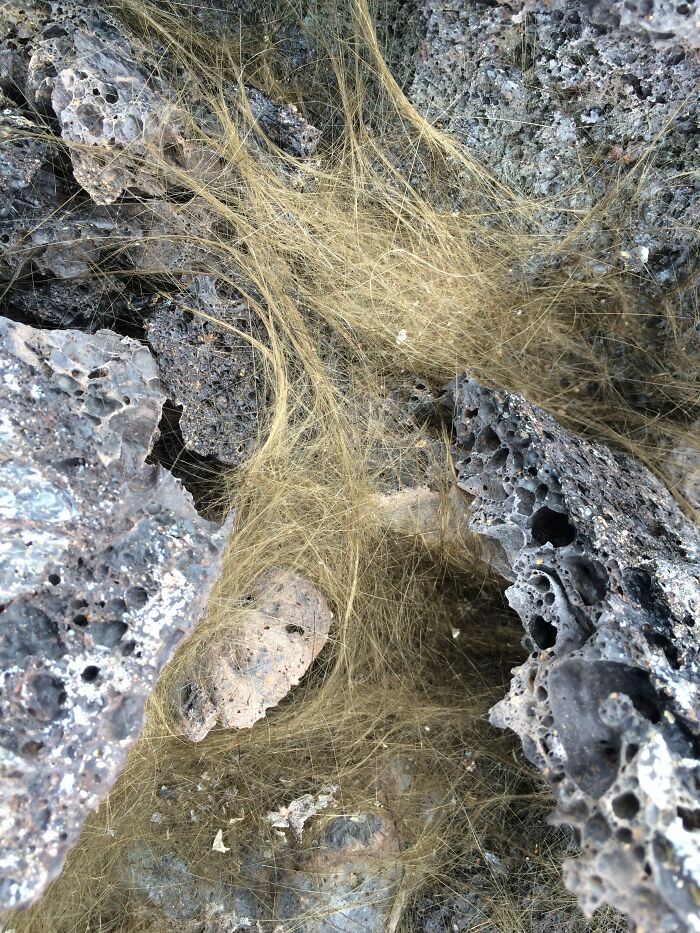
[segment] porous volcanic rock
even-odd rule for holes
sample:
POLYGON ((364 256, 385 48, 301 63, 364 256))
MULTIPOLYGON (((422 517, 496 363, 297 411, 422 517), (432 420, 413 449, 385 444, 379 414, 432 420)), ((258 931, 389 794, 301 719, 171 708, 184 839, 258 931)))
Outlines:
POLYGON ((267 401, 262 356, 251 341, 262 343, 267 339, 262 323, 243 297, 226 298, 219 295, 215 280, 199 275, 185 292, 159 304, 148 321, 147 336, 158 362, 170 398, 183 409, 180 426, 186 446, 200 455, 213 456, 221 463, 232 465, 243 461, 256 443, 259 413, 267 401))
MULTIPOLYGON (((430 119, 437 121, 466 144, 473 155, 503 181, 541 203, 548 232, 567 233, 595 203, 607 218, 586 228, 586 249, 595 255, 601 274, 612 268, 639 275, 653 287, 677 286, 695 266, 700 224, 700 188, 694 174, 700 147, 697 98, 691 94, 700 79, 700 58, 672 36, 668 25, 663 27, 663 49, 656 48, 648 41, 653 19, 672 6, 660 1, 582 3, 577 0, 484 3, 477 0, 422 0, 418 48, 408 35, 403 70, 411 102, 430 119), (607 204, 599 201, 605 194, 624 184, 623 194, 607 204), (620 29, 629 20, 635 28, 620 29)), ((685 9, 676 18, 692 25, 693 42, 700 36, 691 4, 673 4, 674 9, 685 9)))
POLYGON ((199 683, 185 685, 181 698, 182 728, 192 741, 201 741, 217 723, 226 728, 249 728, 266 714, 268 709, 278 704, 301 679, 326 643, 333 617, 326 600, 312 583, 299 575, 288 571, 270 571, 257 582, 251 597, 250 608, 234 618, 232 625, 216 633, 198 656, 197 665, 202 674, 199 683))
POLYGON ((497 568, 512 581, 505 595, 524 623, 529 658, 515 670, 509 695, 492 710, 492 722, 519 733, 527 757, 540 768, 551 786, 557 802, 556 819, 574 826, 580 837, 581 857, 565 863, 565 881, 588 914, 607 902, 633 917, 639 930, 657 933, 699 929, 700 871, 700 566, 700 536, 661 484, 633 459, 587 441, 562 428, 551 416, 518 396, 485 388, 461 375, 445 394, 455 433, 454 459, 458 485, 473 497, 471 528, 494 541, 502 555, 497 568))
POLYGON ((165 395, 153 357, 143 345, 105 330, 89 336, 76 331, 40 330, 0 318, 0 430, 3 485, 0 501, 0 906, 19 907, 34 900, 58 872, 89 811, 97 807, 119 773, 127 751, 140 731, 144 703, 164 662, 203 611, 227 537, 227 529, 198 518, 190 497, 170 473, 144 462, 153 444, 165 395))
POLYGON ((616 27, 635 33, 640 33, 655 46, 661 48, 683 46, 693 49, 700 49, 700 5, 694 0, 679 3, 675 0, 602 0, 589 2, 592 21, 616 27))
MULTIPOLYGON (((127 191, 157 196, 164 192, 161 165, 179 165, 183 157, 182 120, 175 100, 148 65, 143 47, 133 37, 129 37, 109 10, 68 0, 63 3, 29 3, 29 9, 33 20, 26 67, 26 97, 39 111, 56 118, 63 140, 71 145, 70 154, 75 178, 97 204, 110 204, 127 191)), ((10 3, 2 16, 10 24, 20 22, 20 16, 10 3)))

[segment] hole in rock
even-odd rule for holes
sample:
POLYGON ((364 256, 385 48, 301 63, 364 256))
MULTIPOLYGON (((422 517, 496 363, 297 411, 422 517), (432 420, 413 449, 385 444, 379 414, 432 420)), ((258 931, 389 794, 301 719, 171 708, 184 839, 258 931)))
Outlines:
POLYGON ((127 588, 125 595, 126 606, 134 610, 140 608, 146 604, 149 598, 148 593, 143 587, 135 586, 127 588))
POLYGON ((648 626, 645 626, 644 631, 645 638, 649 644, 661 650, 669 663, 674 669, 678 670, 681 665, 678 648, 671 640, 668 636, 661 632, 655 631, 648 626))
POLYGON ((634 793, 628 792, 614 798, 612 802, 612 809, 616 816, 621 819, 632 819, 638 813, 640 806, 638 798, 634 793))
POLYGON ((128 630, 128 625, 122 621, 116 620, 109 620, 107 621, 93 622, 90 626, 89 632, 92 638, 93 643, 105 647, 113 647, 117 645, 128 630))
POLYGON ((586 840, 590 840, 595 843, 603 843, 610 837, 611 831, 607 822, 601 814, 595 813, 588 821, 585 826, 584 831, 586 840))
POLYGON ((556 548, 565 546, 572 543, 576 536, 576 530, 565 514, 551 510, 548 506, 543 506, 533 516, 531 528, 532 537, 535 543, 539 545, 550 543, 556 548))
POLYGON ((95 681, 99 675, 100 671, 100 668, 94 665, 88 665, 82 672, 81 677, 83 681, 90 683, 95 681))
POLYGON ((683 807, 677 807, 677 814, 681 819, 685 830, 689 832, 700 831, 700 809, 690 809, 683 807))
POLYGON ((557 634, 557 630, 553 623, 538 615, 532 618, 530 625, 530 633, 538 648, 542 650, 547 650, 555 645, 557 634))
POLYGON ((606 594, 608 587, 608 579, 604 568, 599 562, 582 557, 566 559, 565 566, 568 571, 571 584, 586 606, 590 606, 602 599, 606 594))
POLYGON ((495 452, 501 446, 501 442, 494 430, 490 427, 486 427, 478 436, 475 449, 479 452, 495 452))

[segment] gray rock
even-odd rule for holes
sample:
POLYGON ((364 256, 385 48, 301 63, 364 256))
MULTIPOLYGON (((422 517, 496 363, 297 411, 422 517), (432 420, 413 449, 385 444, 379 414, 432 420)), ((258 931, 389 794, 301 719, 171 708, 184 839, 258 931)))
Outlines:
POLYGON ((411 931, 426 933, 467 933, 477 929, 481 933, 496 933, 496 929, 489 921, 488 912, 479 896, 471 892, 466 895, 457 895, 434 899, 427 897, 420 898, 409 913, 407 919, 407 928, 411 931))
POLYGON ((0 183, 3 193, 3 203, 0 209, 0 217, 7 216, 18 200, 34 189, 39 174, 45 162, 56 154, 56 146, 51 144, 50 140, 40 138, 40 128, 0 95, 0 183))
POLYGON ((22 323, 47 325, 62 328, 74 328, 90 333, 106 328, 123 334, 132 331, 137 334, 150 299, 130 292, 119 279, 111 276, 104 276, 99 278, 69 281, 63 280, 22 284, 9 290, 6 296, 0 299, 0 314, 22 323))
MULTIPOLYGON (((194 866, 172 851, 162 829, 168 825, 167 813, 146 842, 135 843, 124 859, 123 883, 129 897, 131 916, 143 920, 143 928, 171 933, 233 933, 240 930, 274 930, 278 933, 363 933, 386 930, 402 875, 398 830, 387 813, 358 812, 329 816, 311 811, 302 840, 292 831, 278 830, 264 843, 264 832, 251 844, 240 844, 239 830, 222 819, 222 831, 209 830, 214 844, 209 852, 199 852, 194 866)), ((207 835, 199 824, 193 828, 199 838, 207 835)), ((206 818, 212 815, 210 804, 204 807, 206 818)))
POLYGON ((583 4, 575 0, 526 3, 483 3, 476 0, 423 0, 419 47, 402 70, 413 76, 407 91, 416 108, 454 133, 501 180, 540 201, 542 212, 536 221, 554 235, 569 232, 587 210, 600 202, 598 221, 586 229, 585 249, 593 252, 601 271, 616 269, 642 274, 650 286, 674 286, 695 263, 700 225, 700 188, 694 174, 700 149, 697 104, 690 91, 700 82, 700 60, 669 39, 664 50, 654 49, 643 32, 618 29, 621 13, 605 23, 589 9, 616 8, 647 30, 647 12, 670 4, 607 2, 583 4), (626 186, 619 197, 602 204, 601 198, 620 184, 626 186))
POLYGON ((200 519, 179 483, 167 471, 144 464, 156 436, 164 394, 153 358, 144 346, 105 330, 89 336, 73 331, 42 331, 0 319, 0 374, 2 462, 0 573, 0 906, 13 907, 29 904, 58 872, 89 810, 96 808, 118 775, 128 749, 140 731, 144 703, 171 652, 201 614, 218 569, 228 530, 200 519))
POLYGON ((2 245, 0 272, 1 278, 11 278, 20 273, 32 262, 36 270, 46 275, 64 279, 91 275, 98 268, 105 249, 116 246, 116 220, 102 209, 50 210, 47 204, 46 211, 49 217, 42 212, 23 212, 6 225, 6 240, 2 245))
POLYGON ((110 204, 127 191, 159 196, 164 190, 162 166, 180 164, 182 141, 181 113, 147 63, 145 50, 132 36, 128 38, 118 22, 106 8, 90 8, 69 0, 67 3, 30 4, 40 22, 33 32, 27 69, 26 94, 35 106, 47 113, 55 114, 63 139, 69 144, 74 176, 97 204, 110 204))
MULTIPOLYGON (((202 100, 190 99, 191 116, 181 107, 175 92, 155 72, 152 53, 105 8, 82 5, 78 0, 45 3, 33 0, 25 12, 8 3, 0 13, 0 22, 10 34, 2 50, 13 62, 16 90, 36 108, 57 121, 62 138, 68 145, 75 179, 98 205, 112 204, 124 193, 161 197, 178 184, 178 171, 205 182, 215 176, 220 184, 232 174, 230 165, 209 147, 197 141, 191 120, 192 114, 206 126, 213 116, 202 100), (15 41, 21 28, 24 44, 15 41)), ((299 115, 293 105, 277 104, 255 87, 246 89, 251 111, 265 134, 290 154, 305 157, 314 152, 320 133, 299 115)))
POLYGON ((320 132, 301 116, 294 105, 281 105, 271 99, 258 89, 248 86, 246 93, 252 114, 266 135, 285 151, 292 155, 304 158, 314 155, 320 138, 320 132))
POLYGON ((221 863, 221 856, 217 854, 201 857, 195 870, 181 857, 162 844, 140 842, 127 852, 124 868, 124 883, 134 899, 142 899, 163 918, 168 929, 170 921, 179 933, 220 933, 229 933, 241 929, 251 929, 253 922, 269 914, 256 891, 270 873, 269 863, 259 852, 237 851, 238 863, 241 867, 241 874, 230 881, 208 879, 220 874, 225 877, 228 873, 215 866, 216 859, 221 863))
POLYGON ((319 829, 310 848, 300 856, 293 870, 280 873, 278 896, 275 902, 275 915, 280 921, 277 929, 282 933, 293 930, 302 933, 357 933, 387 929, 402 870, 399 860, 399 840, 396 827, 388 816, 371 813, 336 816, 319 829))
POLYGON ((558 804, 555 818, 578 829, 582 857, 565 863, 565 880, 588 915, 606 902, 634 918, 640 930, 656 933, 697 929, 700 912, 700 726, 697 719, 700 708, 700 536, 659 482, 628 456, 616 455, 561 428, 551 416, 520 397, 486 389, 462 375, 447 392, 455 431, 454 455, 458 486, 474 497, 472 529, 492 540, 501 554, 497 567, 512 583, 505 595, 524 623, 530 656, 514 673, 509 695, 492 710, 492 722, 520 734, 525 752, 550 782, 558 804))
POLYGON ((147 325, 147 337, 156 356, 169 397, 183 409, 180 426, 186 446, 200 455, 216 457, 222 464, 236 464, 245 459, 257 441, 259 413, 267 401, 263 357, 247 337, 264 345, 266 337, 262 322, 241 296, 220 297, 214 279, 200 275, 183 294, 158 304, 147 325))
POLYGON ((594 21, 644 35, 655 47, 664 48, 682 45, 692 49, 700 48, 700 5, 694 0, 679 3, 675 0, 601 0, 597 2, 589 0, 591 16, 594 21))

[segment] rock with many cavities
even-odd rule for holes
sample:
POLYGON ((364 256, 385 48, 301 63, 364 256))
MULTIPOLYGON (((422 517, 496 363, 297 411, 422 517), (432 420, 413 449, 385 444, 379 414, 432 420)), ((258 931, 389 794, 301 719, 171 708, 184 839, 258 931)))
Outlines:
POLYGON ((96 808, 112 785, 141 726, 144 703, 176 645, 199 618, 217 573, 228 530, 199 518, 188 495, 170 473, 144 462, 157 435, 164 394, 154 359, 143 345, 105 330, 89 336, 76 331, 42 331, 0 319, 0 428, 3 486, 0 497, 0 906, 15 907, 31 903, 57 874, 89 811, 96 808))
POLYGON ((492 710, 492 722, 519 733, 526 756, 542 770, 557 800, 556 820, 572 825, 580 836, 581 857, 565 863, 565 879, 588 915, 607 902, 633 917, 640 932, 657 933, 697 930, 700 905, 700 563, 700 536, 669 494, 649 472, 631 458, 585 440, 562 428, 550 415, 518 396, 485 388, 465 375, 453 382, 445 398, 454 429, 454 458, 458 486, 473 497, 471 529, 489 538, 499 552, 498 569, 512 582, 505 595, 524 623, 530 656, 514 673, 509 695, 492 710))

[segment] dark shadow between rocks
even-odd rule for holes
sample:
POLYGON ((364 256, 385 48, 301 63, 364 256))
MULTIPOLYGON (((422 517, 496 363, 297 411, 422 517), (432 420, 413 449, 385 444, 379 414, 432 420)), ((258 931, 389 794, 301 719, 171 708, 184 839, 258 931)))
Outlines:
POLYGON ((146 460, 150 463, 158 463, 173 474, 193 496, 195 507, 200 515, 210 520, 221 521, 225 515, 227 499, 223 465, 213 457, 203 456, 186 449, 180 426, 183 407, 174 404, 171 400, 165 400, 159 424, 160 436, 146 460))

